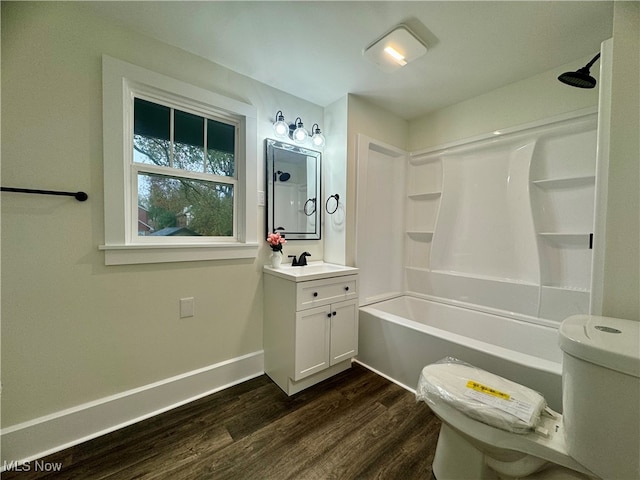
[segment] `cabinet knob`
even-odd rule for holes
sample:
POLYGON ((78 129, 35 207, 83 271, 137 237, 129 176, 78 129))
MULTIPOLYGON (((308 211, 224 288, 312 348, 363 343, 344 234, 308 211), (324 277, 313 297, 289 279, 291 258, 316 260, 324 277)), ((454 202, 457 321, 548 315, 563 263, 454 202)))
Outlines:
POLYGON ((346 286, 344 287, 345 291, 349 291, 349 286, 346 286))
POLYGON ((336 316, 336 311, 333 311, 332 314, 334 316, 336 316))
POLYGON ((327 317, 329 318, 333 315, 331 313, 327 313, 327 317))
POLYGON ((318 296, 318 292, 313 292, 313 297, 317 297, 318 296))

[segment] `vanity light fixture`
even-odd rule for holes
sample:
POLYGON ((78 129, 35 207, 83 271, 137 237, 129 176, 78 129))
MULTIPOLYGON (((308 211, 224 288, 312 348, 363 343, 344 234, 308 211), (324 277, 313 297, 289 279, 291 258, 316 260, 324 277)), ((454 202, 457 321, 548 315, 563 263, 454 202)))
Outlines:
POLYGON ((275 137, 282 138, 289 138, 298 144, 306 144, 310 138, 312 146, 319 148, 324 147, 326 140, 320 129, 319 124, 315 123, 312 128, 311 133, 304 128, 303 120, 299 117, 296 118, 295 122, 288 124, 285 120, 283 112, 280 109, 275 116, 275 120, 273 124, 274 133, 275 137))
POLYGON ((363 56, 383 70, 388 73, 395 71, 422 56, 428 51, 423 41, 418 38, 416 34, 411 31, 408 26, 401 24, 394 28, 389 32, 371 44, 363 50, 363 56))
POLYGON ((318 124, 317 123, 313 125, 312 130, 312 135, 311 140, 313 145, 320 148, 324 146, 326 141, 324 135, 322 134, 318 124))
POLYGON ((275 137, 284 138, 288 136, 289 132, 289 126, 286 124, 282 110, 276 113, 276 120, 273 125, 275 137))

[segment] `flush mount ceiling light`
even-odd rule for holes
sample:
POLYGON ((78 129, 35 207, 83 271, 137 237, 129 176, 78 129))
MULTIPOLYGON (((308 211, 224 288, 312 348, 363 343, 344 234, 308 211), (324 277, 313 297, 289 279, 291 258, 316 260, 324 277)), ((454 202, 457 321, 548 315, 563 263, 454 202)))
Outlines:
POLYGON ((424 55, 427 51, 426 45, 405 25, 399 25, 379 39, 374 42, 363 50, 363 56, 383 70, 388 73, 392 72, 406 65, 412 61, 424 55))

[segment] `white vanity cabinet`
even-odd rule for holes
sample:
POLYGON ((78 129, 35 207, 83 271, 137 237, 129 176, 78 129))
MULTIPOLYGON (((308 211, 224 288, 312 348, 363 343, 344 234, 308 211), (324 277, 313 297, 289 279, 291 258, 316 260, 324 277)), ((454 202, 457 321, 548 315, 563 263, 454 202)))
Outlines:
POLYGON ((343 270, 334 270, 324 275, 303 275, 305 267, 289 267, 302 269, 290 276, 284 271, 265 267, 264 284, 264 351, 265 373, 290 396, 337 373, 350 367, 351 360, 358 352, 358 278, 357 269, 347 267, 343 270))

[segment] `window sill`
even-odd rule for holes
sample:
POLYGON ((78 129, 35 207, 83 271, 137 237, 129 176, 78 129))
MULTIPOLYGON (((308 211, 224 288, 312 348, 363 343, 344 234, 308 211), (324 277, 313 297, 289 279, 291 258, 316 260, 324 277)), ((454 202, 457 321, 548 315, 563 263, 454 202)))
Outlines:
POLYGON ((170 245, 166 244, 158 245, 151 244, 143 245, 100 245, 99 249, 105 252, 105 265, 118 265, 141 264, 178 262, 193 261, 243 259, 256 258, 259 247, 257 243, 233 243, 226 243, 201 245, 193 244, 176 244, 170 245))

